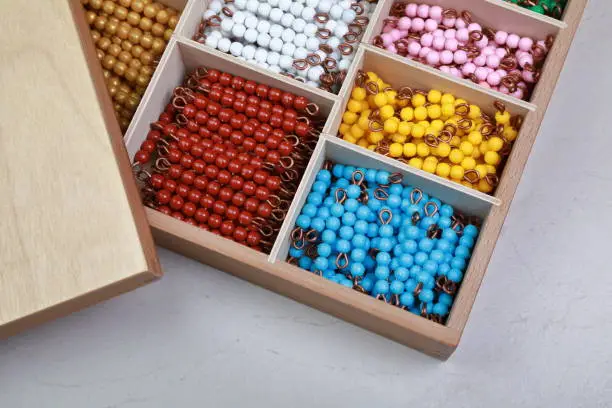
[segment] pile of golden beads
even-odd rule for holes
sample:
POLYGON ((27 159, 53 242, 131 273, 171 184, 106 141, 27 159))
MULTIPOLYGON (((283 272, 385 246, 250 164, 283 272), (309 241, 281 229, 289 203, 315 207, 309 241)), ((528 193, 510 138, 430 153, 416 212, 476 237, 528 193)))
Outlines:
POLYGON ((114 103, 114 108, 122 130, 126 130, 155 69, 156 60, 161 56, 178 22, 179 16, 177 10, 151 0, 81 0, 85 9, 87 21, 91 29, 91 34, 97 50, 97 56, 102 65, 108 89, 114 103))
POLYGON ((518 134, 522 118, 510 114, 500 102, 495 103, 495 114, 491 117, 478 106, 451 94, 434 89, 428 91, 414 90, 406 86, 396 90, 373 72, 359 72, 339 128, 340 137, 347 141, 399 160, 411 166, 486 193, 492 193, 498 183, 501 167, 518 134))

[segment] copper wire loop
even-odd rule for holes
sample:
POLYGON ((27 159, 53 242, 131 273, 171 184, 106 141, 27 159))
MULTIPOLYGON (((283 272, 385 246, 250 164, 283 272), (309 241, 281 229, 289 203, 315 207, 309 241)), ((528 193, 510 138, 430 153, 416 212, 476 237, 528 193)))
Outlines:
MULTIPOLYGON (((325 86, 330 87, 335 83, 335 79, 333 75, 330 73, 325 73, 321 75, 319 79, 325 86)), ((327 57, 326 61, 328 59, 327 57)))
POLYGON ((298 265, 298 261, 297 258, 295 258, 291 256, 288 257, 286 262, 293 265, 298 265))
POLYGON ((457 289, 457 285, 456 283, 451 281, 447 281, 443 286, 443 291, 448 294, 450 295, 454 295, 456 293, 457 289))
POLYGON ((314 17, 315 21, 321 24, 325 24, 329 19, 329 15, 327 13, 319 12, 320 13, 316 13, 314 17))
POLYGON ((290 168, 282 172, 280 176, 282 181, 289 182, 295 181, 295 180, 299 179, 299 174, 296 169, 290 168))
MULTIPOLYGON (((332 70, 336 68, 337 66, 337 62, 334 58, 328 57, 327 57, 323 60, 322 64, 324 68, 328 70, 332 70)), ((334 79, 332 76, 332 81, 334 81, 334 79)))
POLYGON ((415 211, 411 216, 411 221, 413 225, 417 225, 418 223, 421 219, 421 217, 419 213, 415 211))
POLYGON ((390 145, 389 141, 385 140, 381 140, 377 145, 374 151, 383 155, 387 155, 389 152, 389 145, 390 145))
POLYGON ((307 69, 309 65, 307 60, 305 59, 297 59, 295 60, 294 60, 292 65, 293 67, 294 68, 298 70, 303 70, 307 69))
POLYGON ((399 17, 400 17, 404 16, 404 12, 406 4, 404 3, 398 2, 400 3, 394 3, 391 7, 390 12, 390 16, 399 17))
POLYGON ((333 53, 333 49, 327 44, 320 44, 319 46, 319 50, 323 51, 324 53, 329 54, 333 53))
POLYGON ((381 36, 378 35, 373 38, 372 46, 373 45, 379 48, 385 48, 381 36))
POLYGON ((426 216, 433 217, 438 211, 438 205, 434 202, 430 201, 426 203, 423 209, 426 216), (433 208, 430 212, 429 210, 433 207, 433 208))
POLYGON ((342 189, 343 188, 339 188, 335 191, 334 195, 336 202, 336 203, 343 204, 346 200, 348 197, 346 190, 342 189))
POLYGON ((385 201, 388 199, 389 195, 389 193, 382 188, 381 187, 377 187, 373 192, 374 197, 378 199, 378 200, 385 201))
POLYGON ((434 135, 430 133, 428 134, 426 134, 423 138, 425 144, 431 147, 435 147, 439 146, 440 142, 438 138, 434 135))
POLYGON ((357 185, 358 186, 362 186, 365 180, 365 174, 360 170, 355 170, 352 174, 351 179, 353 184, 357 185))
POLYGON ((398 172, 393 172, 395 173, 391 173, 388 178, 390 184, 401 184, 403 180, 403 176, 402 174, 398 172))
POLYGON ((151 174, 147 171, 143 169, 141 169, 139 165, 135 164, 133 167, 133 170, 135 174, 136 179, 139 181, 143 182, 147 182, 151 178, 151 174))
POLYGON ((274 208, 280 208, 281 204, 284 200, 282 200, 276 195, 270 195, 268 199, 266 201, 268 204, 274 208))
POLYGON ((369 201, 369 195, 367 190, 363 189, 358 200, 362 203, 366 205, 369 201))
POLYGON ((399 19, 398 17, 390 17, 383 20, 383 26, 387 26, 389 28, 396 28, 398 23, 399 19))
POLYGON ((411 190, 410 196, 410 200, 411 204, 417 204, 421 201, 423 197, 423 193, 420 189, 416 188, 414 188, 412 192, 411 190))
MULTIPOLYGON (((365 87, 366 81, 368 80, 368 76, 367 75, 363 70, 359 70, 357 73, 355 80, 355 85, 359 87, 365 87)), ((379 87, 375 88, 378 89, 378 88, 379 87)), ((367 92, 367 87, 366 90, 367 92)))
POLYGON ((376 297, 377 300, 384 301, 385 303, 389 303, 388 302, 386 298, 383 294, 378 294, 376 297))
POLYGON ((466 103, 461 103, 455 107, 455 114, 459 115, 460 116, 465 116, 469 113, 470 109, 469 105, 466 103))
POLYGON ((472 23, 473 21, 472 15, 469 11, 465 10, 460 13, 461 17, 467 24, 468 25, 472 23))
POLYGON ((484 27, 486 28, 483 28, 482 32, 489 40, 493 40, 495 37, 495 31, 492 29, 488 27, 484 27))
POLYGON ((503 113, 506 111, 506 107, 504 103, 500 101, 494 101, 493 106, 494 104, 495 109, 501 113, 503 113))
POLYGON ((457 18, 459 15, 456 9, 448 8, 450 9, 447 9, 443 10, 442 16, 445 18, 454 19, 452 18, 457 18))
POLYGON ((349 265, 349 261, 348 257, 346 253, 339 253, 336 259, 335 263, 338 269, 346 269, 349 265))
POLYGON ((535 61, 540 61, 544 59, 547 53, 546 49, 541 45, 539 44, 534 44, 532 48, 532 54, 535 61))
POLYGON ((359 292, 364 294, 368 294, 368 292, 361 286, 357 283, 354 283, 353 288, 355 290, 359 292))
POLYGON ((318 253, 316 245, 310 245, 305 248, 305 254, 309 257, 313 259, 317 257, 318 255, 318 253))
POLYGON ((372 81, 367 81, 369 82, 365 83, 365 88, 366 92, 370 95, 374 95, 378 93, 379 93, 379 87, 377 83, 372 81))
POLYGON ((164 172, 168 170, 170 168, 171 164, 166 158, 158 158, 155 162, 155 163, 154 167, 158 170, 162 172, 164 172))
POLYGON ((271 211, 271 215, 274 220, 279 221, 283 221, 286 215, 286 211, 283 210, 278 208, 276 208, 271 211))
POLYGON ((362 26, 358 24, 352 23, 348 25, 349 32, 351 32, 359 36, 363 33, 363 26, 362 26))
POLYGON ((499 184, 499 178, 497 175, 493 174, 489 174, 485 176, 484 179, 490 186, 495 187, 499 184))
POLYGON ((496 130, 496 126, 491 123, 483 123, 480 128, 480 131, 482 135, 486 138, 487 136, 491 136, 496 130))
POLYGON ((522 116, 514 116, 516 117, 511 118, 510 122, 511 126, 515 128, 517 131, 522 126, 524 119, 522 116))
POLYGON ((447 144, 452 140, 453 134, 450 132, 446 130, 442 130, 438 136, 437 140, 442 143, 447 143, 447 144))
POLYGON ((180 113, 182 114, 177 114, 176 117, 175 121, 177 125, 181 126, 185 126, 189 121, 187 117, 184 114, 180 113))
POLYGON ((343 37, 346 42, 346 43, 351 44, 358 42, 358 35, 352 32, 347 32, 343 37))
POLYGON ((353 23, 364 27, 369 23, 369 18, 365 16, 357 16, 353 21, 353 23))
POLYGON ((310 102, 305 108, 304 111, 311 116, 313 116, 317 115, 320 111, 320 109, 318 105, 314 103, 310 102))
POLYGON ((228 17, 232 17, 234 15, 233 11, 229 8, 227 7, 223 7, 222 10, 221 10, 224 15, 228 17))
POLYGON ((411 88, 407 86, 402 86, 398 91, 397 95, 397 99, 402 100, 406 100, 411 99, 414 95, 414 90, 411 88))
POLYGON ((392 221, 393 215, 390 209, 384 208, 379 212, 378 217, 380 221, 383 225, 387 225, 388 224, 392 221))
POLYGON ((395 45, 397 49, 399 54, 405 54, 408 50, 408 49, 410 42, 408 39, 404 38, 395 42, 395 45))
POLYGON ((175 96, 172 100, 172 107, 178 111, 182 111, 184 107, 188 104, 186 100, 183 96, 175 96))
POLYGON ((319 28, 316 34, 316 36, 322 39, 326 39, 330 38, 331 34, 331 30, 324 28, 319 28))
POLYGON ((166 157, 168 154, 169 156, 169 150, 167 146, 159 145, 157 147, 157 152, 160 157, 166 157))
POLYGON ((316 242, 318 238, 318 232, 314 229, 309 229, 304 235, 305 240, 312 243, 312 242, 316 242))
POLYGON ((300 227, 296 227, 291 231, 291 235, 290 236, 293 242, 297 241, 302 240, 304 236, 304 231, 300 227))
POLYGON ((416 286, 413 292, 414 297, 418 297, 418 296, 421 292, 423 288, 423 283, 421 282, 419 282, 416 286))
POLYGON ((287 170, 291 169, 295 165, 295 161, 291 157, 287 156, 284 156, 280 158, 279 163, 283 168, 287 170))
POLYGON ((471 41, 477 42, 483 39, 484 35, 481 31, 473 31, 469 33, 469 37, 471 41))
POLYGON ((344 42, 345 43, 341 43, 338 47, 339 52, 344 55, 349 55, 353 53, 354 49, 352 45, 348 43, 344 42))
POLYGON ((206 24, 209 26, 215 27, 219 26, 222 20, 220 16, 218 15, 214 15, 212 16, 206 20, 206 24))
POLYGON ((368 124, 368 127, 371 132, 378 132, 383 130, 384 126, 384 125, 380 120, 376 119, 374 120, 370 120, 368 124), (377 127, 373 126, 376 125, 377 125, 377 127))
POLYGON ((473 184, 479 181, 480 177, 479 173, 476 170, 472 169, 470 170, 466 170, 464 174, 464 180, 473 184))
POLYGON ((158 122, 154 122, 150 124, 151 131, 152 130, 157 130, 162 131, 164 127, 164 125, 162 123, 158 122))
POLYGON ((436 224, 433 224, 428 227, 426 234, 428 238, 432 239, 436 239, 440 237, 442 233, 442 229, 436 224))
POLYGON ((355 2, 351 3, 351 9, 356 12, 357 15, 362 15, 365 10, 363 5, 359 3, 355 2))
POLYGON ((380 110, 378 109, 374 109, 376 110, 372 110, 368 115, 368 119, 373 120, 380 120, 380 110))
POLYGON ((312 53, 310 54, 308 54, 306 58, 307 63, 312 66, 320 65, 321 63, 321 58, 318 54, 312 53))
POLYGON ((472 127, 473 123, 470 119, 464 118, 460 120, 457 123, 459 129, 465 131, 469 130, 472 127))

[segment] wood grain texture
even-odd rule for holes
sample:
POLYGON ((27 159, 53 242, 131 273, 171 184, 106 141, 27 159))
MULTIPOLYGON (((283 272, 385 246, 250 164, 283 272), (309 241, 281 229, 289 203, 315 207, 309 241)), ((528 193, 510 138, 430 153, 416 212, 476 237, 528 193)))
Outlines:
POLYGON ((0 40, 0 102, 0 311, 0 338, 23 329, 144 284, 160 273, 152 241, 130 172, 129 164, 109 99, 103 89, 102 76, 90 41, 83 52, 80 34, 89 41, 88 31, 83 19, 72 20, 80 1, 51 0, 43 7, 33 2, 2 2, 0 21, 6 32, 0 40), (53 48, 44 38, 61 39, 61 48, 53 48))

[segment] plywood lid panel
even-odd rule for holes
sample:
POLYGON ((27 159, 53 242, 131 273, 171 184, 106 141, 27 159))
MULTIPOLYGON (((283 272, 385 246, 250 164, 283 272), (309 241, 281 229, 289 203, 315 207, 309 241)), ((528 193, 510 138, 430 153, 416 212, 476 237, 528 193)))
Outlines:
POLYGON ((52 317, 72 311, 71 300, 76 308, 140 285, 160 274, 152 240, 131 174, 128 160, 122 145, 120 131, 112 116, 112 110, 78 1, 52 0, 43 5, 36 2, 4 2, 0 7, 0 22, 4 34, 0 39, 0 193, 0 338, 40 321, 40 316, 52 317), (72 10, 77 18, 73 21, 72 10))

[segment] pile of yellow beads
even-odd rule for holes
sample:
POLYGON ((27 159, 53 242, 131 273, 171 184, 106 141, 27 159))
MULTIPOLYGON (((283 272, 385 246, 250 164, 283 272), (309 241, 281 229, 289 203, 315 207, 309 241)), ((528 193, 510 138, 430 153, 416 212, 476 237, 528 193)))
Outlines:
POLYGON ((85 8, 86 18, 91 30, 91 35, 96 46, 97 56, 103 66, 107 87, 114 103, 114 108, 122 130, 126 130, 154 71, 156 59, 160 57, 178 22, 178 11, 151 0, 80 0, 85 8))
POLYGON ((495 102, 496 113, 493 118, 482 111, 480 107, 452 95, 435 89, 426 92, 405 87, 396 90, 372 72, 359 72, 339 128, 340 135, 344 140, 397 159, 414 167, 486 193, 491 193, 499 181, 498 174, 505 157, 509 154, 512 143, 516 139, 522 118, 511 116, 502 103, 495 102))

